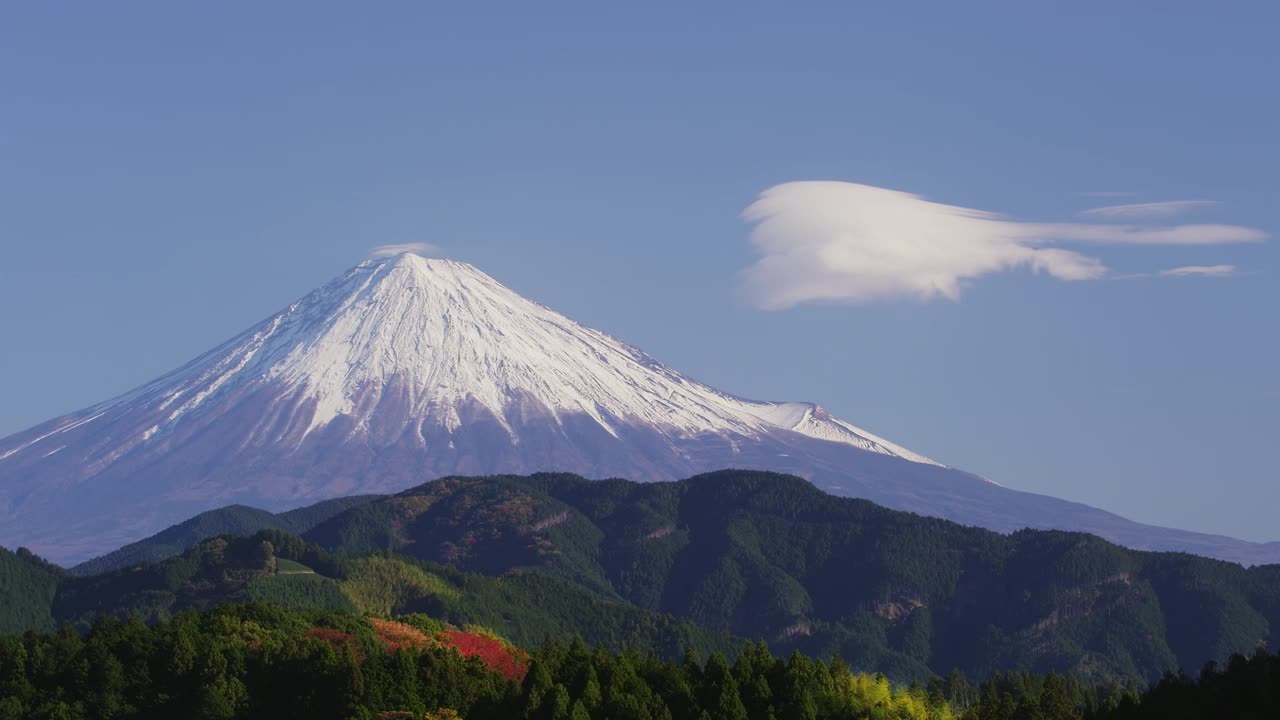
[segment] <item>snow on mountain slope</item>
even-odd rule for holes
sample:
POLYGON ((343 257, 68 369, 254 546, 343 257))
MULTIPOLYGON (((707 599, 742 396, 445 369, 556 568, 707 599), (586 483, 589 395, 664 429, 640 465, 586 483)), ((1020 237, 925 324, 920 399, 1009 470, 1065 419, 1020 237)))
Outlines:
POLYGON ((747 401, 691 380, 626 344, 525 299, 468 264, 406 255, 362 263, 258 325, 167 375, 119 397, 0 440, 0 546, 27 545, 55 561, 75 561, 107 551, 203 511, 238 502, 277 511, 343 495, 392 492, 444 475, 568 471, 592 477, 622 476, 637 480, 668 480, 725 467, 768 469, 798 474, 835 493, 869 498, 886 505, 1005 531, 1027 526, 1090 530, 1132 545, 1190 550, 1248 559, 1269 558, 1271 549, 1174 531, 1162 535, 1092 508, 1013 491, 937 463, 831 416, 816 404, 747 401))
MULTIPOLYGON (((70 419, 65 426, 4 451, 0 458, 56 442, 58 435, 117 407, 148 407, 153 423, 124 440, 118 453, 99 459, 100 467, 144 443, 159 441, 170 429, 206 404, 252 385, 279 381, 296 391, 287 395, 290 401, 310 406, 305 430, 288 438, 295 446, 339 416, 355 421, 354 433, 368 433, 381 406, 368 398, 368 388, 385 388, 395 381, 402 394, 407 431, 423 440, 423 426, 435 424, 454 431, 462 424, 460 407, 486 410, 519 442, 517 415, 536 404, 554 421, 566 413, 586 415, 612 436, 618 422, 651 424, 674 436, 723 431, 750 435, 781 428, 919 462, 934 462, 833 418, 813 404, 755 402, 732 397, 684 377, 632 347, 522 297, 468 264, 407 254, 387 261, 368 261, 238 337, 175 372, 126 395, 85 411, 89 419, 70 419)), ((272 426, 263 424, 249 442, 278 439, 261 435, 272 426)))

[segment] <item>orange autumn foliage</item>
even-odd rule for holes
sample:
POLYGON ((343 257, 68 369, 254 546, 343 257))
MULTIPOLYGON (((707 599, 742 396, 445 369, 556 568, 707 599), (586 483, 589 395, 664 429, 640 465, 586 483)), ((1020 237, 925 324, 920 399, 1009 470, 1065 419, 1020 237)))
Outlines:
POLYGON ((400 649, 421 650, 436 645, 435 641, 423 632, 406 623, 376 618, 369 618, 370 623, 377 637, 387 648, 389 652, 395 652, 400 649))

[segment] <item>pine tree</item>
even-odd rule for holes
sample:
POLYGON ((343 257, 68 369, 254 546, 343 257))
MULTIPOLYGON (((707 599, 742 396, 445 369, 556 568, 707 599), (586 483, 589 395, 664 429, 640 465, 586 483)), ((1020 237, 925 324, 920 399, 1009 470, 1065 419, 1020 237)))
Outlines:
POLYGON ((586 709, 593 712, 599 708, 603 701, 603 697, 597 673, 594 666, 588 666, 580 696, 581 702, 586 709))
POLYGON ((541 718, 540 710, 555 684, 546 664, 542 660, 542 655, 534 659, 522 684, 523 706, 523 717, 532 720, 537 720, 541 718))
POLYGON ((737 683, 724 656, 719 653, 714 653, 709 658, 703 672, 703 686, 701 694, 703 707, 709 711, 713 720, 748 720, 746 709, 741 699, 737 683))
POLYGON ((818 703, 815 692, 813 661, 796 652, 787 660, 783 682, 783 691, 777 702, 777 716, 782 720, 816 720, 818 713, 818 703))
POLYGON ((543 717, 548 717, 552 720, 569 720, 571 711, 571 701, 569 692, 563 684, 555 684, 548 696, 539 714, 543 717))
POLYGON ((27 720, 31 716, 26 705, 19 698, 12 696, 7 696, 0 699, 0 720, 27 720))
POLYGON ((1054 673, 1050 673, 1045 679, 1039 700, 1039 708, 1044 720, 1074 720, 1078 715, 1068 697, 1066 685, 1061 677, 1054 673))

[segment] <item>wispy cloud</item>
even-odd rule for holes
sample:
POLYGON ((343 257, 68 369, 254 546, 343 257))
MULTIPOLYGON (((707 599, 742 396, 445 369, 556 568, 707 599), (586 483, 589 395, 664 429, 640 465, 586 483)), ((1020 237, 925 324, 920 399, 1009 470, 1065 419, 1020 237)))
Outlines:
POLYGON ((1160 227, 1108 224, 1060 223, 1013 223, 1033 234, 1033 241, 1042 243, 1057 241, 1102 244, 1151 245, 1213 245, 1260 242, 1266 239, 1267 234, 1257 229, 1241 226, 1217 224, 1192 224, 1160 227))
POLYGON ((1152 272, 1128 273, 1109 276, 1115 280, 1127 280, 1149 278, 1157 278, 1204 277, 1221 278, 1234 277, 1243 274, 1235 265, 1225 265, 1201 266, 1185 266, 1152 272))
POLYGON ((409 253, 427 256, 438 255, 441 251, 441 247, 428 243, 405 243, 403 244, 390 244, 378 246, 371 249, 370 254, 371 258, 389 257, 409 253))
POLYGON ((1156 202, 1115 205, 1084 210, 1080 214, 1085 216, 1109 219, 1168 218, 1188 212, 1218 205, 1219 201, 1209 200, 1177 200, 1156 202))
POLYGON ((1160 271, 1158 275, 1166 277, 1186 277, 1191 276, 1214 277, 1230 277, 1240 274, 1235 265, 1225 265, 1201 266, 1184 266, 1160 271))
POLYGON ((847 182, 810 181, 786 183, 766 190, 743 214, 755 226, 750 237, 761 258, 743 272, 743 281, 753 301, 763 309, 782 309, 808 302, 834 301, 855 303, 907 299, 958 299, 964 287, 983 275, 1025 267, 1061 280, 1077 281, 1101 278, 1109 273, 1101 259, 1059 246, 1063 244, 1206 245, 1262 241, 1267 235, 1256 229, 1230 225, 1190 225, 1155 227, 1127 224, 1018 222, 990 212, 932 202, 914 194, 847 182))

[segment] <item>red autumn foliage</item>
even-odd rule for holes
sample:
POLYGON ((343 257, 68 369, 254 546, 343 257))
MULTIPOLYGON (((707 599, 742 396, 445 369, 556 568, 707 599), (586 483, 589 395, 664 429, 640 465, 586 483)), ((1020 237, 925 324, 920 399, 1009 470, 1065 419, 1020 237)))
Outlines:
POLYGON ((501 674, 509 680, 522 680, 528 668, 528 658, 526 653, 519 649, 492 638, 455 630, 445 633, 447 643, 465 657, 477 656, 491 669, 501 674))
POLYGON ((319 639, 333 646, 335 650, 340 652, 345 648, 351 648, 358 661, 363 662, 365 657, 359 642, 354 635, 330 628, 312 627, 306 633, 306 637, 319 639))
MULTIPOLYGON (((486 666, 510 680, 522 681, 528 669, 529 657, 527 652, 487 633, 454 630, 438 633, 433 637, 406 623, 378 618, 368 618, 377 638, 391 653, 402 649, 418 651, 433 647, 451 647, 465 657, 478 657, 486 666)), ((306 631, 306 637, 324 641, 340 652, 349 647, 360 663, 366 659, 363 646, 353 634, 330 628, 312 627, 306 631)))

